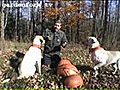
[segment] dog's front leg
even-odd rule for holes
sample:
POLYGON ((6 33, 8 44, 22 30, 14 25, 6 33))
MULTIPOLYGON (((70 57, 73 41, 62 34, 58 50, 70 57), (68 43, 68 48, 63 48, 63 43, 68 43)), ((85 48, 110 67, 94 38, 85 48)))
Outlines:
POLYGON ((41 60, 37 61, 38 67, 38 71, 41 76, 41 61, 39 61, 41 60))
POLYGON ((115 69, 113 73, 114 75, 116 73, 117 69, 118 69, 117 64, 114 64, 113 66, 115 69))
POLYGON ((98 74, 98 71, 97 71, 99 67, 101 67, 106 64, 105 62, 101 62, 94 67, 95 73, 95 78, 98 74))

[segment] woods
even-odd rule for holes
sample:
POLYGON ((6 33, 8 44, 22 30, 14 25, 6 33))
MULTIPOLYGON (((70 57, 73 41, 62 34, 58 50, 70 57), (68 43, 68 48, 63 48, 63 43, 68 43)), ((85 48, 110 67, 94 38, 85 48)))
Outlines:
MULTIPOLYGON (((100 41, 100 45, 106 50, 120 50, 120 22, 120 0, 64 0, 66 1, 60 0, 1 0, 0 3, 0 88, 29 88, 42 89, 46 88, 51 89, 63 89, 67 90, 64 82, 66 77, 63 78, 56 73, 56 70, 47 68, 43 65, 41 67, 41 75, 36 74, 32 77, 21 79, 17 79, 18 75, 18 70, 22 61, 24 56, 33 43, 34 35, 41 35, 49 29, 53 28, 56 20, 60 19, 62 22, 62 30, 67 34, 68 44, 66 48, 62 48, 60 54, 62 58, 70 60, 71 64, 72 64, 78 69, 77 74, 81 76, 83 80, 81 87, 76 87, 79 89, 91 89, 95 88, 100 89, 112 89, 110 88, 119 89, 120 87, 120 71, 117 71, 116 74, 113 74, 114 69, 112 65, 104 67, 101 67, 98 71, 99 75, 95 77, 95 73, 94 69, 95 63, 92 57, 89 49, 86 44, 85 45, 88 36, 94 36, 100 41)), ((33 52, 31 55, 27 56, 31 59, 26 59, 28 62, 27 66, 29 66, 32 58, 33 52)), ((71 74, 64 70, 64 66, 62 70, 66 74, 71 74)), ((71 80, 75 81, 77 81, 73 79, 66 80, 68 81, 71 80)), ((78 83, 82 83, 77 78, 78 83)), ((119 58, 116 63, 120 62, 119 58)), ((39 57, 40 55, 34 56, 39 57)), ((35 52, 37 51, 32 51, 35 52)), ((71 67, 70 70, 71 72, 71 67)))
POLYGON ((4 40, 8 40, 22 42, 27 42, 31 41, 32 37, 37 34, 42 34, 47 28, 51 28, 54 23, 55 20, 60 19, 62 20, 63 26, 62 24, 62 29, 66 32, 69 42, 72 43, 72 42, 79 43, 83 42, 86 37, 90 35, 93 35, 99 38, 102 45, 108 48, 114 48, 116 47, 119 48, 119 41, 120 35, 119 37, 120 29, 119 31, 120 25, 120 1, 118 0, 110 0, 100 1, 102 0, 94 1, 85 0, 75 1, 60 1, 62 0, 55 1, 51 0, 49 1, 39 0, 25 1, 21 1, 17 0, 17 1, 6 0, 5 0, 0 1, 1 12, 0 17, 1 20, 0 25, 1 25, 0 30, 1 39, 4 41, 4 40), (26 4, 23 7, 22 6, 22 4, 26 4), (16 6, 20 4, 21 4, 21 6, 16 6), (111 45, 114 47, 111 47, 111 45))

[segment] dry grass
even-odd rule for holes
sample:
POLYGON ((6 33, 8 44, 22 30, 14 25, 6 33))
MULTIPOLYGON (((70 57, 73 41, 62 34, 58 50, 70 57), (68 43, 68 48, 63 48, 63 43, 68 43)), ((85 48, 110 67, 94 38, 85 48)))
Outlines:
POLYGON ((1 48, 0 49, 3 51, 5 51, 9 49, 13 50, 17 50, 26 49, 30 46, 30 43, 26 43, 14 41, 8 41, 2 42, 1 40, 0 45, 1 48))
POLYGON ((26 43, 20 42, 22 43, 17 42, 13 41, 15 42, 11 41, 6 41, 4 42, 0 41, 0 65, 4 62, 2 61, 9 60, 10 57, 13 56, 14 56, 15 52, 19 51, 24 52, 28 49, 31 44, 30 43, 26 43))
MULTIPOLYGON (((13 78, 15 71, 8 65, 10 64, 6 62, 9 61, 12 56, 13 58, 11 59, 16 59, 15 55, 16 51, 23 51, 23 52, 27 50, 31 44, 32 43, 22 43, 16 42, 6 41, 4 45, 1 42, 0 47, 4 48, 3 49, 2 53, 0 56, 0 66, 2 69, 0 68, 0 71, 3 70, 6 73, 2 73, 5 75, 0 75, 0 82, 4 79, 9 78, 7 77, 11 78, 11 81, 7 83, 3 84, 0 84, 0 86, 4 87, 5 88, 9 87, 10 88, 37 88, 35 87, 42 88, 53 88, 53 89, 59 86, 61 86, 58 88, 63 88, 63 84, 61 82, 61 78, 57 76, 57 75, 53 73, 55 71, 53 70, 52 72, 52 70, 48 72, 43 69, 45 68, 42 68, 42 75, 38 78, 31 78, 23 80, 17 80, 13 79, 13 78)), ((74 65, 78 65, 76 66, 80 72, 80 74, 82 74, 84 78, 84 84, 83 89, 88 88, 88 89, 89 90, 89 88, 102 88, 101 90, 104 88, 109 88, 107 89, 114 88, 119 88, 120 84, 120 79, 119 81, 120 75, 120 74, 113 75, 112 73, 113 69, 111 67, 103 68, 100 69, 100 74, 99 76, 95 78, 94 76, 94 72, 91 70, 89 69, 94 66, 92 60, 91 61, 91 56, 88 51, 88 49, 84 46, 80 44, 69 44, 65 49, 65 50, 63 49, 61 54, 63 58, 64 57, 70 58, 74 65)), ((64 89, 62 90, 66 90, 68 89, 64 89)))
MULTIPOLYGON (((2 52, 4 53, 0 56, 1 60, 0 59, 1 63, 0 63, 2 66, 2 63, 5 63, 5 65, 4 67, 3 65, 1 70, 6 73, 6 76, 8 76, 3 78, 11 77, 12 78, 11 76, 13 75, 14 77, 13 72, 14 72, 13 69, 9 66, 10 65, 5 62, 8 62, 11 58, 12 56, 14 60, 15 56, 14 58, 16 51, 26 51, 29 47, 31 44, 32 43, 23 43, 8 41, 7 40, 4 44, 4 46, 2 42, 1 47, 3 48, 2 52)), ((78 46, 76 47, 69 45, 68 46, 65 50, 62 50, 62 57, 66 57, 70 58, 72 62, 76 65, 77 64, 81 64, 81 62, 85 61, 82 59, 85 59, 81 57, 87 54, 84 54, 84 50, 82 53, 81 50, 82 52, 82 47, 79 46, 78 48, 78 46)), ((41 77, 41 79, 42 77, 44 81, 41 83, 44 83, 39 86, 42 87, 52 87, 51 84, 45 84, 46 82, 48 83, 48 81, 58 82, 59 81, 59 77, 55 76, 57 75, 52 74, 52 72, 48 73, 43 70, 44 71, 41 77)), ((19 84, 15 83, 16 81, 12 83, 12 86, 9 82, 9 85, 7 86, 11 87, 20 87, 19 84), (19 85, 17 86, 14 85, 19 85)), ((21 84, 22 89, 24 86, 26 87, 25 85, 22 85, 21 84)), ((27 87, 29 87, 33 86, 31 84, 31 83, 29 84, 31 85, 27 87)), ((18 83, 21 83, 21 81, 18 81, 18 83)), ((2 86, 5 87, 8 85, 4 85, 6 86, 2 86)), ((29 82, 31 81, 27 81, 29 82)), ((25 84, 25 82, 23 83, 25 84)))

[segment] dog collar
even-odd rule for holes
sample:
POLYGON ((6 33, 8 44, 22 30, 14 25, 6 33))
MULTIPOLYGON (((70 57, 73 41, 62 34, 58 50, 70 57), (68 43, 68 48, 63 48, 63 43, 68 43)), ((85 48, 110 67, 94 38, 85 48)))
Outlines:
POLYGON ((41 45, 33 44, 32 47, 36 47, 41 49, 43 46, 41 45))
POLYGON ((92 48, 88 51, 93 52, 94 52, 98 50, 103 49, 99 46, 95 48, 92 48))

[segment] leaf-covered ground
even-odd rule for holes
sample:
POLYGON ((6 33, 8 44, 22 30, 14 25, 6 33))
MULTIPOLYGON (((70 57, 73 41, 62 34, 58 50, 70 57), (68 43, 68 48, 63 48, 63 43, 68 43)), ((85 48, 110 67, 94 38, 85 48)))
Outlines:
MULTIPOLYGON (((42 70, 42 74, 40 77, 37 73, 33 76, 35 77, 30 77, 27 79, 16 79, 18 75, 16 72, 18 72, 16 68, 19 68, 17 67, 20 63, 20 61, 21 61, 24 54, 27 49, 26 47, 26 49, 22 47, 22 48, 15 50, 17 49, 8 49, 5 51, 1 51, 0 54, 0 87, 3 88, 39 88, 43 89, 44 88, 48 89, 51 88, 53 89, 58 88, 65 88, 63 84, 64 78, 60 77, 62 76, 56 75, 56 74, 55 70, 47 70, 43 65, 42 70)), ((84 89, 87 88, 87 89, 94 88, 99 88, 104 89, 102 88, 115 89, 120 89, 120 71, 118 71, 115 75, 112 73, 114 70, 115 69, 111 66, 104 67, 100 68, 99 73, 100 74, 96 77, 94 76, 94 72, 93 68, 94 64, 92 58, 91 60, 91 56, 89 53, 88 49, 83 46, 77 45, 70 45, 64 50, 62 50, 62 54, 61 52, 62 57, 66 57, 70 58, 73 63, 78 69, 84 81, 84 85, 80 88, 84 89)))

